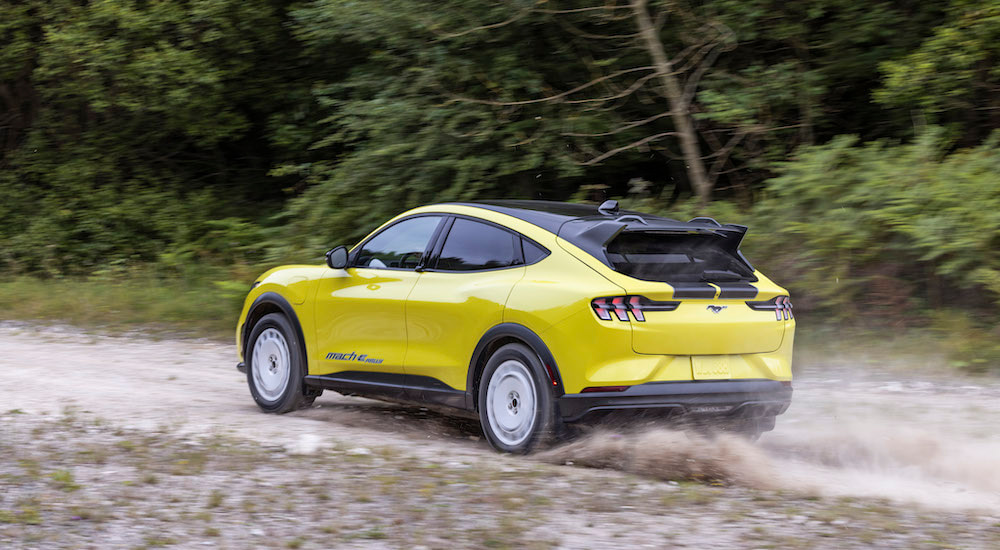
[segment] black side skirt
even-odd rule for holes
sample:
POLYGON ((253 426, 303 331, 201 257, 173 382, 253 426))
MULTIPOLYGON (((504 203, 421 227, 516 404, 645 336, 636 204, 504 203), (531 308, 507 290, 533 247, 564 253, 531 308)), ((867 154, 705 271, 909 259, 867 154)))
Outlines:
POLYGON ((458 409, 466 410, 466 392, 455 389, 432 377, 387 373, 356 371, 345 371, 327 375, 307 375, 304 382, 309 386, 336 391, 346 395, 354 395, 437 405, 458 409))

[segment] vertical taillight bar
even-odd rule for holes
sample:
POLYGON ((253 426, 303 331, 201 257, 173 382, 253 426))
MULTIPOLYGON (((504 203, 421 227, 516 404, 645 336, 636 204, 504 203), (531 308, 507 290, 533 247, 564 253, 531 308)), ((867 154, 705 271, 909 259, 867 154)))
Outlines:
POLYGON ((636 320, 640 322, 644 322, 645 318, 643 313, 641 304, 642 298, 639 296, 631 296, 629 299, 629 305, 632 312, 636 320))
POLYGON ((607 298, 599 298, 592 300, 591 304, 593 309, 600 319, 608 321, 612 320, 611 314, 608 310, 609 306, 607 298))
POLYGON ((625 297, 618 296, 612 299, 612 303, 616 315, 618 320, 628 322, 629 318, 627 306, 625 304, 625 297))

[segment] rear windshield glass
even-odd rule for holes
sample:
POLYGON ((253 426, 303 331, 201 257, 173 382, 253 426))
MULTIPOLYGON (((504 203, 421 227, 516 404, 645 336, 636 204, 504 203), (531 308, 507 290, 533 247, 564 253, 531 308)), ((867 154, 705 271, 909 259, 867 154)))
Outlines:
POLYGON ((751 267, 736 254, 727 250, 724 245, 724 237, 713 234, 679 234, 644 232, 624 232, 607 246, 607 257, 616 270, 636 279, 665 282, 694 282, 703 281, 712 282, 751 281, 756 280, 751 267))

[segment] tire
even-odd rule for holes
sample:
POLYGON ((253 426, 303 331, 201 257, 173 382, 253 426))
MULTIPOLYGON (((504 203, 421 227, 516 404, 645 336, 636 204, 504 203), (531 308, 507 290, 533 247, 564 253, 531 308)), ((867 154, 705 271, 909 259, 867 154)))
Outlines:
POLYGON ((724 430, 744 438, 751 442, 757 442, 763 433, 774 429, 775 421, 775 414, 762 417, 752 417, 735 420, 724 430))
POLYGON ((273 313, 264 316, 253 327, 248 342, 246 357, 247 369, 247 380, 251 394, 258 406, 265 412, 281 414, 310 406, 317 396, 313 393, 307 394, 307 390, 304 386, 304 378, 306 374, 305 356, 293 326, 283 314, 273 313))
POLYGON ((507 344, 498 349, 488 360, 479 384, 478 406, 481 426, 486 439, 494 449, 505 453, 524 454, 544 446, 553 439, 559 424, 556 418, 555 403, 541 363, 534 351, 522 344, 507 344))
POLYGON ((760 438, 762 434, 774 430, 776 415, 769 415, 767 416, 748 419, 743 431, 743 435, 753 442, 756 442, 760 438))

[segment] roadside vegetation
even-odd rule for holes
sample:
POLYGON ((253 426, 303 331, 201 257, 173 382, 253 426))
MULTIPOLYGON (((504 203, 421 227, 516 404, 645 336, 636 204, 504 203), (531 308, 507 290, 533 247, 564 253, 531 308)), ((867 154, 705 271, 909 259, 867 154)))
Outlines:
POLYGON ((319 262, 326 248, 351 243, 402 209, 436 201, 513 198, 589 201, 620 198, 627 206, 680 218, 703 214, 752 227, 744 246, 750 259, 792 291, 800 319, 865 330, 938 334, 952 365, 977 372, 1000 371, 1000 191, 1000 94, 1000 5, 994 0, 958 0, 911 3, 832 0, 782 5, 762 1, 661 2, 657 0, 462 2, 299 0, 195 0, 188 2, 25 0, 4 5, 0 25, 0 295, 5 318, 48 319, 123 328, 135 323, 227 334, 243 289, 266 267, 286 262, 319 262))
POLYGON ((3 319, 22 321, 68 323, 84 328, 116 333, 139 330, 148 335, 207 337, 220 339, 233 338, 236 320, 249 285, 201 279, 187 280, 174 278, 162 279, 148 275, 109 279, 89 279, 73 278, 43 279, 27 276, 16 277, 0 283, 0 302, 6 304, 3 319))

